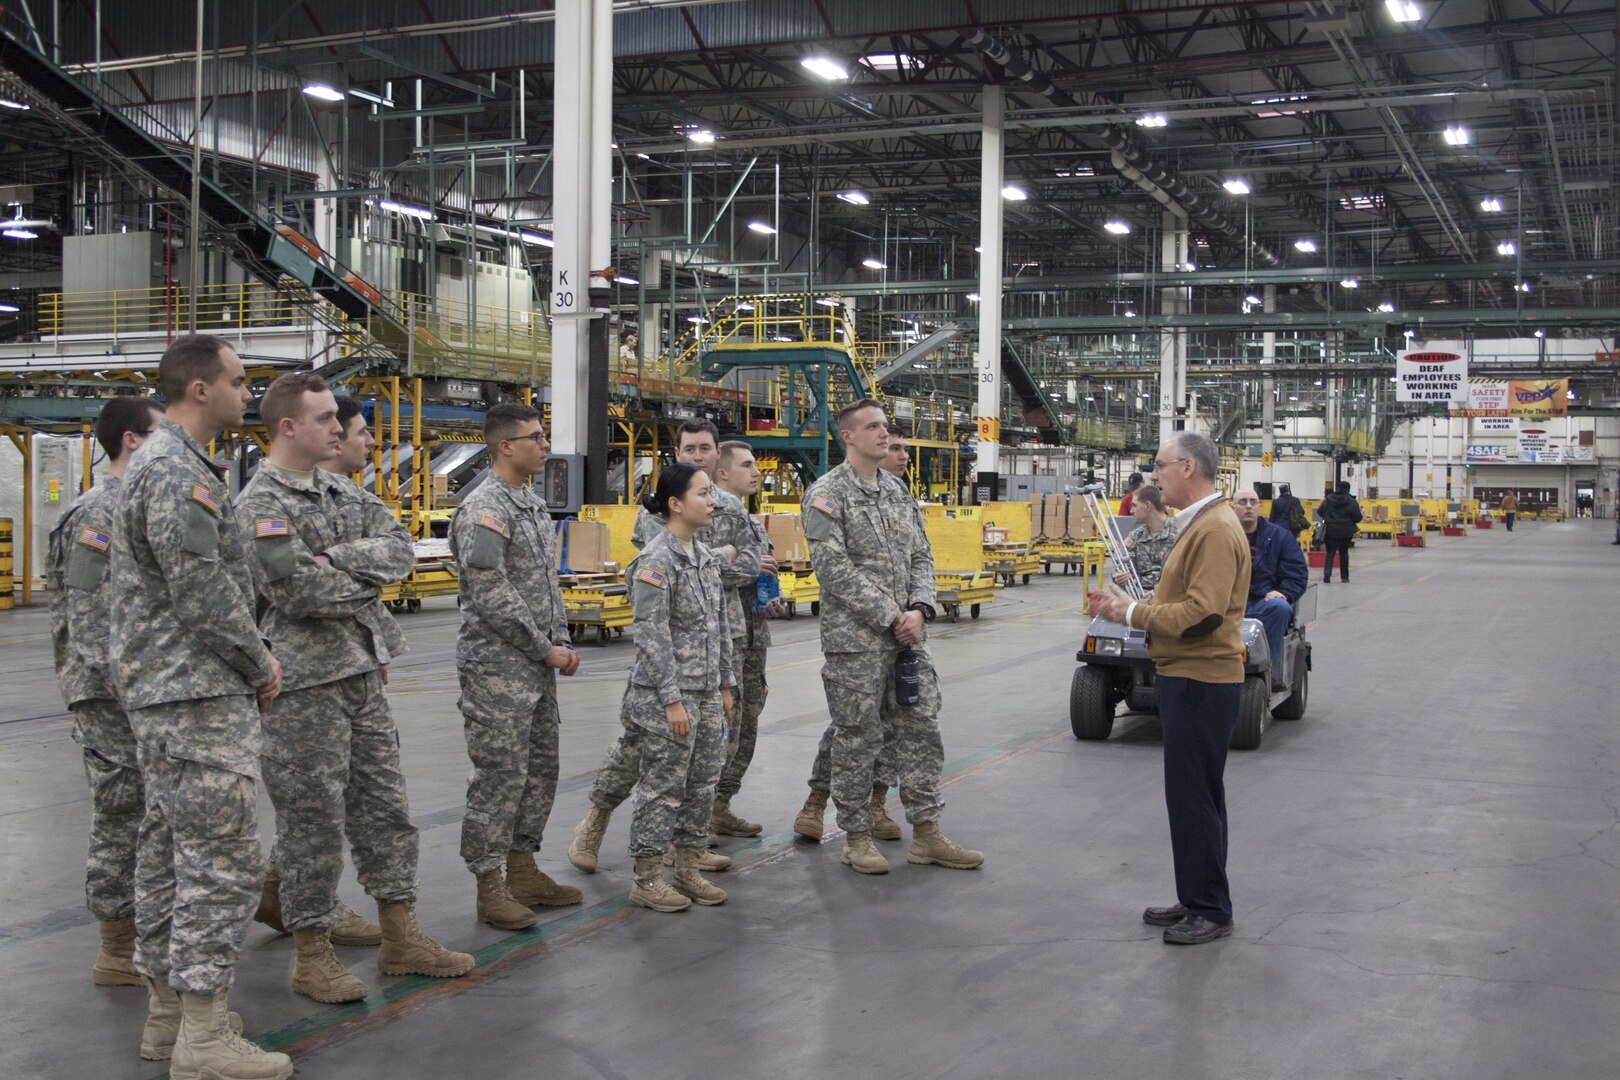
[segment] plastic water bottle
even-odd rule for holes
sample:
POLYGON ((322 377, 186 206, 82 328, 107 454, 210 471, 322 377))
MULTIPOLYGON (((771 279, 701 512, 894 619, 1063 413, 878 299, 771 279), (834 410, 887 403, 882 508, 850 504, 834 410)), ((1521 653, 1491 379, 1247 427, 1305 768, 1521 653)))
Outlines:
POLYGON ((905 707, 914 706, 920 701, 920 657, 912 648, 901 649, 897 656, 894 667, 894 684, 897 704, 905 707))
POLYGON ((775 600, 781 596, 778 576, 762 573, 756 578, 755 595, 755 612, 762 612, 775 600))

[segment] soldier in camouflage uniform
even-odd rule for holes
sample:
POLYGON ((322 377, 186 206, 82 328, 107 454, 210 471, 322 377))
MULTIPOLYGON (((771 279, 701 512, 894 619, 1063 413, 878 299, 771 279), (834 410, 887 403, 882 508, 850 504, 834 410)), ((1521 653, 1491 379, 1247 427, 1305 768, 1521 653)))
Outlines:
POLYGON ((667 526, 628 567, 637 654, 627 685, 624 709, 625 720, 640 729, 639 768, 629 846, 636 870, 629 898, 632 905, 663 911, 684 910, 693 902, 709 906, 725 902, 727 894, 701 876, 699 856, 707 849, 710 819, 723 758, 723 730, 733 713, 731 647, 725 586, 714 554, 694 537, 697 529, 713 521, 712 481, 695 466, 676 464, 663 472, 648 507, 666 520, 667 526), (662 879, 662 859, 673 843, 674 888, 662 879))
POLYGON ((293 1069, 287 1055, 265 1052, 236 1035, 228 1007, 228 991, 262 877, 255 799, 261 712, 280 691, 281 669, 256 630, 248 542, 231 509, 222 470, 211 461, 204 446, 223 429, 239 427, 250 397, 241 360, 224 340, 206 336, 186 336, 171 343, 159 364, 159 378, 169 414, 131 460, 112 543, 110 656, 113 678, 137 740, 146 798, 136 866, 136 967, 148 980, 150 1003, 140 1053, 151 1060, 172 1057, 174 1076, 250 1076, 283 1080, 293 1069))
MULTIPOLYGON (((887 809, 888 790, 898 783, 897 753, 898 731, 893 710, 885 700, 882 709, 882 746, 875 765, 871 805, 873 818, 871 832, 873 839, 895 841, 903 838, 902 828, 890 816, 887 809)), ((809 783, 812 792, 820 795, 810 797, 793 824, 795 834, 820 842, 825 832, 825 805, 831 790, 831 755, 834 733, 833 725, 829 723, 820 740, 809 783)), ((879 464, 880 473, 896 478, 910 500, 911 494, 905 475, 909 465, 909 447, 903 431, 898 425, 888 424, 889 449, 879 464)), ((924 531, 924 541, 931 567, 932 553, 924 531)), ((923 529, 919 510, 918 528, 923 529)))
POLYGON ((271 442, 266 458, 235 502, 251 534, 261 611, 260 628, 284 665, 284 690, 264 718, 263 776, 278 817, 273 862, 279 872, 283 920, 296 939, 292 990, 325 1004, 361 1000, 368 988, 342 965, 331 948, 330 931, 339 919, 338 885, 345 831, 353 847, 358 881, 377 902, 382 933, 379 969, 385 975, 461 976, 473 969, 473 956, 447 951, 420 931, 414 916, 419 836, 410 819, 397 733, 383 689, 383 669, 405 646, 404 637, 380 602, 381 588, 409 574, 415 559, 409 536, 379 500, 317 466, 337 453, 342 432, 335 399, 319 374, 297 372, 276 379, 259 406, 271 442))
MULTIPOLYGON (((605 757, 589 795, 591 809, 576 827, 567 856, 576 868, 588 873, 595 873, 600 846, 613 811, 630 796, 640 771, 639 750, 642 729, 621 712, 623 731, 605 757)), ((759 557, 751 548, 753 536, 744 504, 733 496, 717 489, 713 492, 716 508, 712 525, 697 529, 696 538, 719 558, 723 575, 739 586, 745 574, 750 584, 759 574, 759 557), (716 535, 724 529, 726 538, 716 535)), ((718 430, 710 420, 692 420, 680 426, 677 448, 677 463, 695 466, 713 478, 718 457, 718 430)), ((664 519, 641 506, 632 529, 632 543, 642 551, 666 529, 664 519)), ((729 856, 705 850, 700 859, 703 871, 719 871, 731 866, 729 856)), ((740 827, 750 825, 737 819, 740 827)))
POLYGON ((907 861, 965 869, 980 866, 983 854, 961 848, 939 832, 937 821, 944 802, 940 790, 943 750, 936 718, 940 703, 938 680, 925 646, 925 620, 934 613, 934 574, 931 556, 914 501, 900 485, 877 468, 890 447, 881 405, 865 399, 839 412, 837 425, 847 459, 813 484, 803 502, 805 531, 822 594, 821 641, 826 658, 822 675, 833 726, 831 792, 840 826, 847 832, 841 860, 860 873, 885 874, 890 866, 872 842, 874 770, 882 739, 882 711, 890 708, 895 720, 901 801, 914 831, 907 861), (919 655, 920 697, 917 705, 901 707, 895 697, 894 666, 902 648, 919 655))
POLYGON ((528 484, 543 471, 549 448, 535 410, 525 405, 498 405, 487 412, 483 432, 492 462, 489 477, 462 500, 450 523, 450 547, 459 572, 459 600, 463 618, 457 652, 466 741, 472 765, 461 835, 461 856, 477 880, 477 918, 500 929, 519 930, 536 924, 532 905, 563 906, 580 903, 584 895, 576 888, 561 885, 539 870, 534 860, 554 801, 559 771, 556 671, 571 677, 578 668, 557 576, 557 538, 544 502, 528 484))
MULTIPOLYGON (((1123 539, 1144 590, 1150 591, 1157 586, 1165 563, 1178 535, 1176 520, 1168 515, 1158 488, 1152 485, 1144 485, 1134 490, 1132 516, 1139 524, 1123 539)), ((1123 586, 1128 575, 1122 572, 1113 579, 1123 586)))
POLYGON ((144 795, 133 732, 111 682, 108 669, 108 637, 111 614, 108 608, 107 570, 123 478, 131 456, 153 430, 163 409, 154 398, 120 397, 105 404, 96 424, 96 436, 108 459, 108 474, 73 504, 50 535, 46 579, 51 598, 52 639, 59 685, 74 719, 73 738, 80 746, 92 797, 92 816, 86 872, 86 902, 99 924, 101 944, 91 972, 95 986, 146 986, 134 966, 134 879, 138 830, 144 813, 144 795))

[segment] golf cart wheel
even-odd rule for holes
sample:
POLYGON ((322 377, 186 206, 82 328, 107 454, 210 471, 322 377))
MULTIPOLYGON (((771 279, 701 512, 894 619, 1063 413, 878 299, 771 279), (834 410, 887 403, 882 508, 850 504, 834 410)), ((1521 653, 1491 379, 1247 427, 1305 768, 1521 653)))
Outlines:
POLYGON ((1279 720, 1290 721, 1301 719, 1305 713, 1308 701, 1308 667, 1302 654, 1295 662, 1295 670, 1290 682, 1290 696, 1272 710, 1272 716, 1279 720))
POLYGON ((1076 667, 1071 683, 1070 710, 1071 727, 1077 740, 1098 741, 1107 739, 1111 733, 1117 701, 1109 675, 1100 668, 1087 665, 1076 667))
POLYGON ((1269 680, 1264 675, 1252 675, 1247 677, 1242 685, 1237 723, 1229 744, 1230 748, 1240 750, 1253 750, 1260 746, 1269 713, 1269 680))

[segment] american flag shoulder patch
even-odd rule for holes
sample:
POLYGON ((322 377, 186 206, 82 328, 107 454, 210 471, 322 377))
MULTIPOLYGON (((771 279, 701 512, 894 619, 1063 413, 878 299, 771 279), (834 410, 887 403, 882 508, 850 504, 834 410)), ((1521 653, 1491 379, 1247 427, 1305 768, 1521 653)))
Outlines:
POLYGON ((503 519, 492 513, 485 512, 479 517, 478 525, 491 530, 503 536, 507 534, 507 524, 503 519))
POLYGON ((265 518, 256 521, 254 531, 255 538, 260 539, 290 536, 290 530, 288 521, 284 519, 273 519, 265 518))
POLYGON ((823 497, 812 499, 810 504, 812 508, 829 515, 835 514, 837 509, 836 505, 832 500, 823 497))
POLYGON ((661 589, 664 584, 664 575, 658 570, 652 567, 644 567, 637 572, 636 580, 661 589))
POLYGON ((220 499, 207 485, 200 483, 194 483, 191 494, 192 499, 206 508, 213 514, 219 514, 221 507, 220 499))
POLYGON ((92 527, 84 527, 77 536, 77 542, 102 553, 108 552, 111 542, 111 536, 92 527))

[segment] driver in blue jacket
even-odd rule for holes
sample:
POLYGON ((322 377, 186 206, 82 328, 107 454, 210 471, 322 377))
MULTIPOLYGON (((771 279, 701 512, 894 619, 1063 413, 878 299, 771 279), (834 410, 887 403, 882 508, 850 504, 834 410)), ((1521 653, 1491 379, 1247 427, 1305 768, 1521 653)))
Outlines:
POLYGON ((1259 516, 1261 498, 1253 488, 1238 490, 1233 499, 1233 507, 1248 538, 1252 567, 1246 617, 1258 619, 1263 624, 1273 660, 1272 673, 1274 685, 1285 685, 1282 659, 1285 633, 1293 616, 1293 606, 1305 592, 1309 579, 1306 560, 1295 536, 1286 529, 1259 516))

